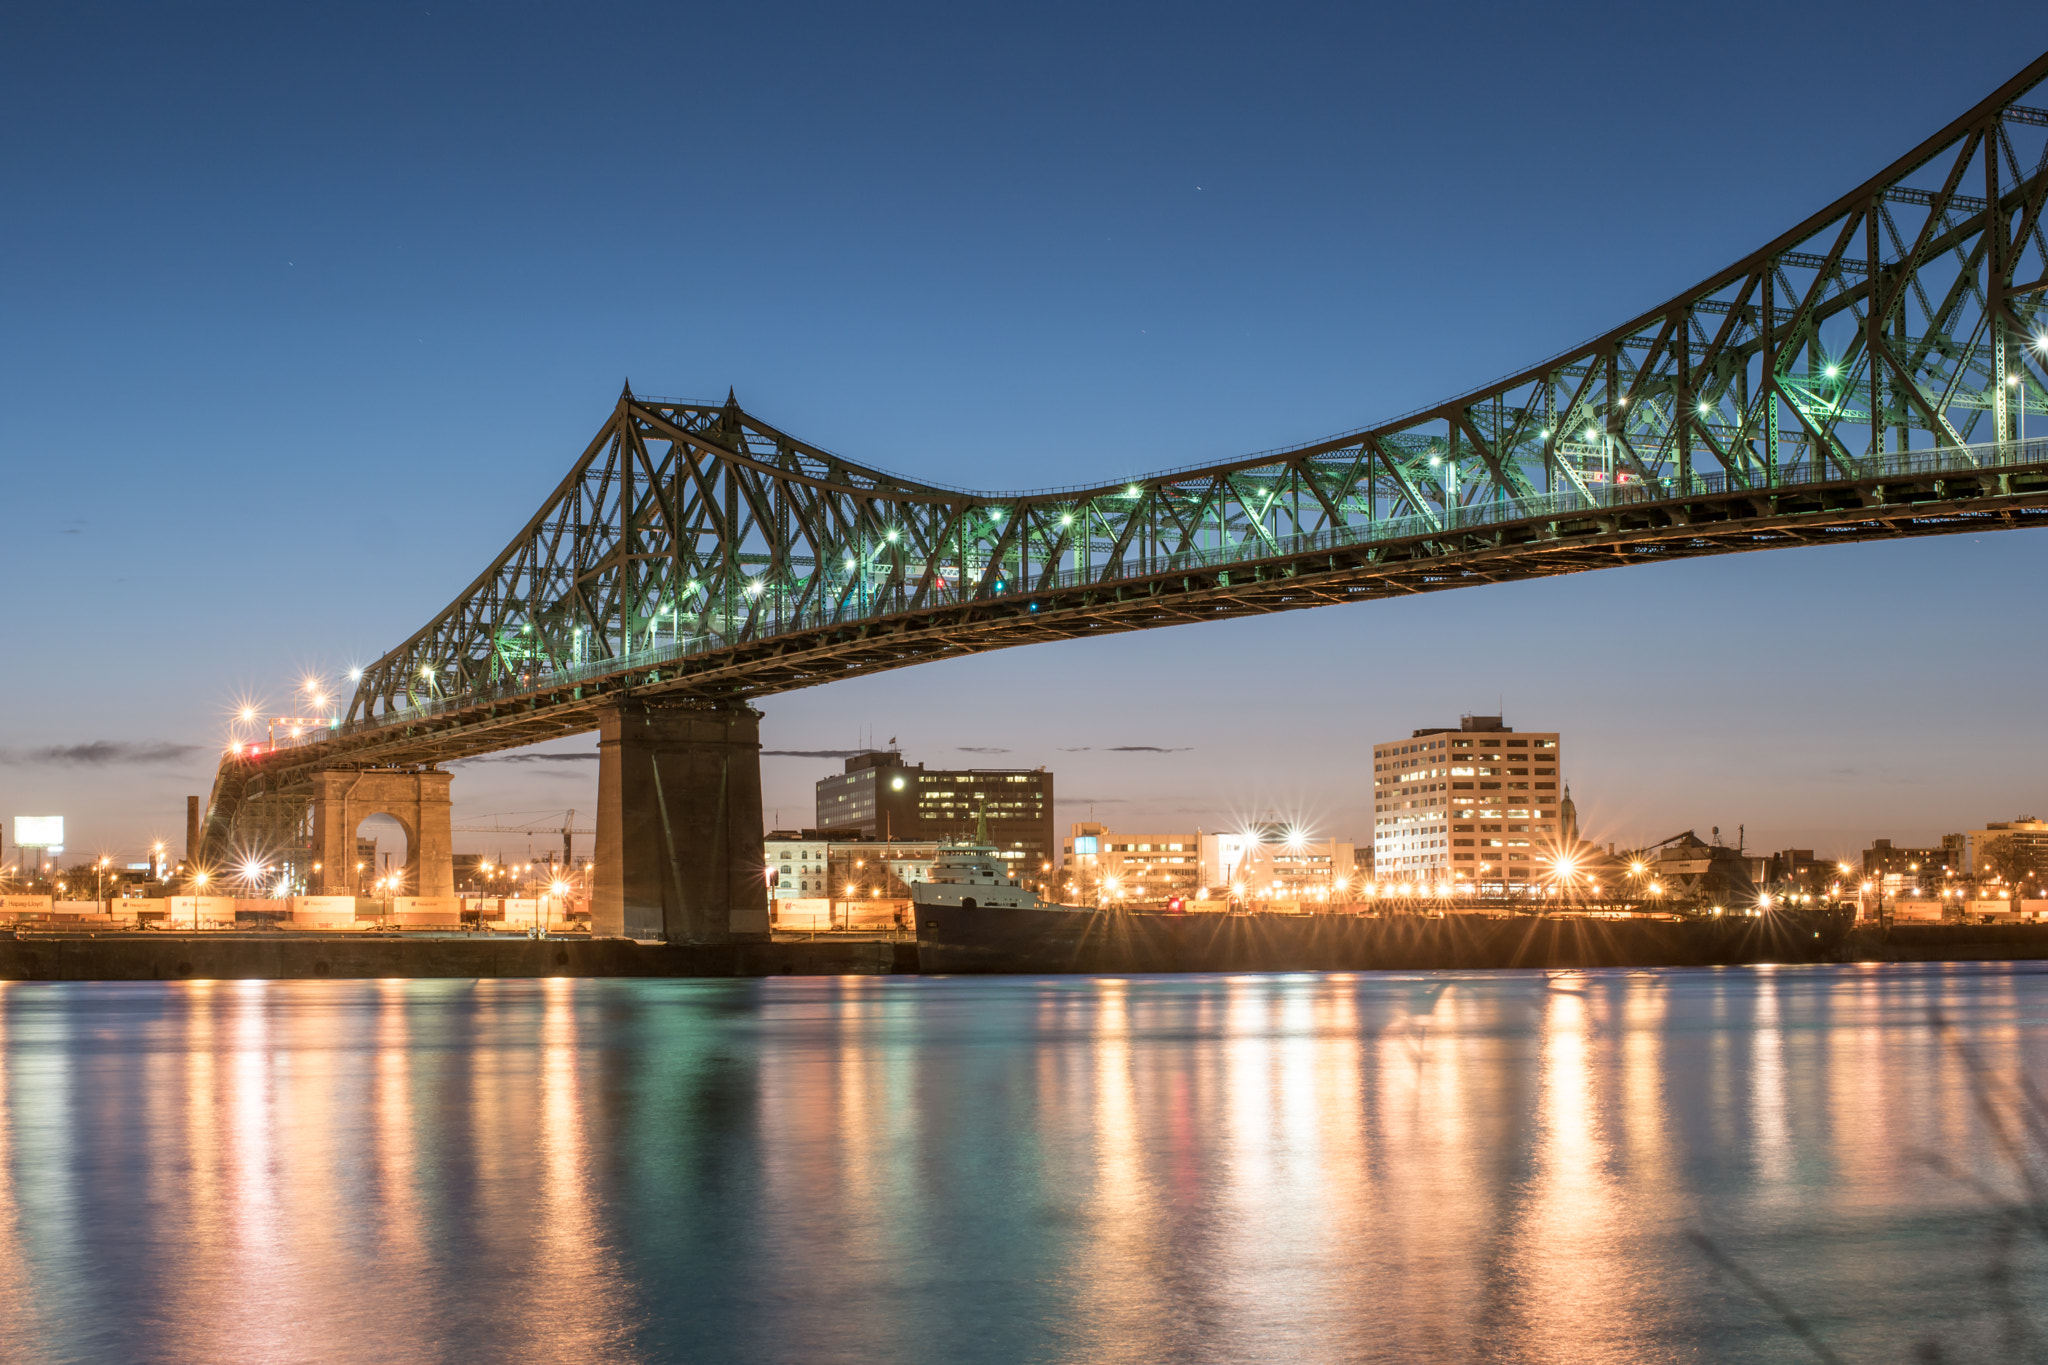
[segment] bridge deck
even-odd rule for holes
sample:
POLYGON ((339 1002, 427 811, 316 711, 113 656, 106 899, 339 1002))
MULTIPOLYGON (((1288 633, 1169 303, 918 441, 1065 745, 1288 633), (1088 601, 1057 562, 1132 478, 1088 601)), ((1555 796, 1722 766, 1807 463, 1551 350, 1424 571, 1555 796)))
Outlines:
POLYGON ((2048 439, 2006 447, 1914 452, 1885 462, 1865 477, 1761 490, 1714 488, 1679 496, 1660 489, 1615 489, 1612 501, 1554 499, 1541 513, 1495 520, 1475 509, 1443 529, 1413 519, 1349 540, 1317 535, 1262 559, 1205 564, 1195 555, 1166 557, 1112 583, 1071 581, 886 615, 770 623, 755 639, 730 647, 665 647, 344 725, 325 738, 254 761, 281 767, 430 763, 494 752, 592 730, 597 706, 624 693, 714 702, 743 700, 937 659, 1028 644, 1346 603, 1734 552, 2048 525, 2048 439))

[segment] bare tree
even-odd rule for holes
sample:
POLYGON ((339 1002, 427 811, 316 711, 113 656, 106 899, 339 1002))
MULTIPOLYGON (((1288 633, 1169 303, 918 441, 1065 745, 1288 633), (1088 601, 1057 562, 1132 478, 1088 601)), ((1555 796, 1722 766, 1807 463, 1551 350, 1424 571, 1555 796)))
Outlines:
POLYGON ((2002 835, 1986 841, 1981 850, 1980 867, 1999 876, 2006 885, 2010 910, 2017 916, 2024 893, 2022 884, 2036 873, 2033 848, 2010 835, 2002 835))

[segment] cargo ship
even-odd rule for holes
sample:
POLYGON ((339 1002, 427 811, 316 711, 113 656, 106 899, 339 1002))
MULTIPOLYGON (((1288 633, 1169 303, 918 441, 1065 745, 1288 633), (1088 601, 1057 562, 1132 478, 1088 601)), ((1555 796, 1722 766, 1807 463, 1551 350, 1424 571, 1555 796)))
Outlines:
POLYGON ((1852 909, 1788 909, 1739 915, 1688 917, 1587 914, 1391 914, 1167 913, 1081 908, 1047 904, 1024 888, 997 886, 991 882, 959 881, 913 897, 920 968, 929 974, 1003 974, 1349 971, 1528 968, 1672 967, 1833 961, 1853 922, 1852 909), (1017 904, 994 905, 990 898, 1013 890, 1022 893, 1017 904))

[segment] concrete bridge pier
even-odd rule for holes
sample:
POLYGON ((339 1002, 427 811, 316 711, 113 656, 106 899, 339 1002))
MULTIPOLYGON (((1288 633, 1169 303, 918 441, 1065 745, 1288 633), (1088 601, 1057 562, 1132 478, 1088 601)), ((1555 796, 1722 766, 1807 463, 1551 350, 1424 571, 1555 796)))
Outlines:
POLYGON ((315 895, 354 895, 378 874, 376 869, 364 869, 359 879, 355 864, 357 829, 363 820, 374 815, 392 816, 405 830, 409 847, 402 894, 423 897, 454 897, 451 774, 435 770, 365 768, 320 771, 313 774, 313 860, 320 868, 309 877, 315 895))
POLYGON ((746 705, 660 704, 628 698, 599 708, 599 788, 591 924, 595 935, 699 943, 768 938, 760 767, 759 713, 746 705))

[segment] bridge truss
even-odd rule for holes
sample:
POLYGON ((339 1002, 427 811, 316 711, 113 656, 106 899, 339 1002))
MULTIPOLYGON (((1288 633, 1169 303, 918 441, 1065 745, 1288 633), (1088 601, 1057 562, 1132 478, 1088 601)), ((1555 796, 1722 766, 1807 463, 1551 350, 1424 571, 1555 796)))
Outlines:
POLYGON ((300 761, 431 762, 590 729, 595 705, 626 691, 732 701, 936 658, 1019 644, 1714 553, 2048 523, 2048 442, 2021 431, 2028 410, 2048 436, 2047 55, 1877 176, 1702 284, 1561 355, 1445 403, 1320 442, 1098 486, 996 495, 895 476, 801 441, 728 401, 701 405, 624 393, 569 473, 499 557, 437 617, 365 671, 345 720, 306 746, 300 761))

